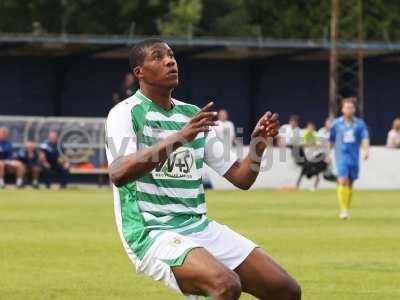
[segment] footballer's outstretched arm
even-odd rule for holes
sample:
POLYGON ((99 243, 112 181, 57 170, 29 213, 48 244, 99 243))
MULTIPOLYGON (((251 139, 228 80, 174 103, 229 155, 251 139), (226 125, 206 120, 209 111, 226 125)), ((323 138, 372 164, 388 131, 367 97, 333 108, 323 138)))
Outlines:
POLYGON ((214 120, 217 112, 209 112, 210 108, 213 106, 213 102, 210 102, 197 113, 181 130, 162 141, 150 147, 131 154, 120 157, 113 161, 109 167, 109 172, 110 178, 114 185, 118 187, 122 186, 153 170, 158 164, 163 162, 167 159, 169 154, 186 142, 192 141, 200 132, 205 132, 209 131, 208 126, 215 126, 214 120))
POLYGON ((259 173, 263 153, 268 144, 268 139, 273 139, 278 135, 279 129, 279 118, 278 114, 272 114, 268 111, 258 122, 251 136, 251 140, 249 154, 241 161, 236 161, 224 176, 226 179, 239 188, 246 190, 252 186, 256 179, 259 173))

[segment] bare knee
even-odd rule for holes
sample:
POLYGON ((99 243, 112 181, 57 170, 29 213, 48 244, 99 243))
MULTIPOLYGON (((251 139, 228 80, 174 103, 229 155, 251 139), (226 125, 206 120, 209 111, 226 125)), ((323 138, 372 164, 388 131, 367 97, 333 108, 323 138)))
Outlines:
POLYGON ((267 300, 301 300, 301 289, 298 283, 288 275, 287 276, 283 276, 278 280, 274 282, 273 286, 266 287, 259 291, 259 295, 260 299, 267 300))
POLYGON ((228 269, 226 269, 215 273, 210 280, 211 283, 208 291, 209 295, 216 299, 221 300, 236 300, 240 298, 241 292, 242 290, 239 276, 234 272, 228 269))
POLYGON ((280 284, 280 290, 279 294, 283 295, 278 299, 295 300, 300 300, 301 298, 301 288, 299 284, 293 279, 289 276, 288 276, 282 280, 280 284))
POLYGON ((301 288, 300 286, 296 281, 292 279, 290 284, 288 288, 289 294, 290 295, 289 299, 292 300, 300 300, 301 298, 301 288))
POLYGON ((350 183, 349 179, 345 177, 342 177, 338 179, 339 183, 340 184, 345 186, 349 186, 350 184, 350 183))
POLYGON ((15 161, 15 168, 19 171, 24 171, 25 167, 23 163, 19 161, 15 161))

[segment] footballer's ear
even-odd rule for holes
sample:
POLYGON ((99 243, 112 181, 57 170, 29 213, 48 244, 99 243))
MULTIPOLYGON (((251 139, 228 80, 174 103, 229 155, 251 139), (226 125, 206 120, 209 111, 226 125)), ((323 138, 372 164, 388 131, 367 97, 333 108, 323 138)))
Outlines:
POLYGON ((136 78, 140 80, 143 76, 142 70, 141 66, 137 66, 133 69, 133 73, 136 78))

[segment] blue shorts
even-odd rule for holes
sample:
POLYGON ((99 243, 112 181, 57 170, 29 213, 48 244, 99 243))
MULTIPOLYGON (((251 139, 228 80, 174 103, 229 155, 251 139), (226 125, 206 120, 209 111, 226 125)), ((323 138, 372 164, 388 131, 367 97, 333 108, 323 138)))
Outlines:
POLYGON ((359 170, 359 166, 358 165, 342 164, 338 164, 336 165, 337 171, 337 177, 339 178, 343 177, 347 178, 352 181, 354 181, 357 179, 358 179, 359 170))

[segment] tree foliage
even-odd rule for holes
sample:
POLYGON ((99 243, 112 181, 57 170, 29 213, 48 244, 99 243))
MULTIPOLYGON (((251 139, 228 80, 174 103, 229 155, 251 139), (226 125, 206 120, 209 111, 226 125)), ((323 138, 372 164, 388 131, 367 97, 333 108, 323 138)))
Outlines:
POLYGON ((218 1, 210 0, 203 0, 205 8, 203 14, 200 25, 201 25, 201 33, 205 35, 210 35, 210 33, 215 36, 260 36, 260 24, 253 22, 251 12, 248 8, 245 1, 241 0, 222 0, 218 1))
POLYGON ((364 0, 364 14, 364 34, 367 39, 383 40, 387 41, 400 40, 400 1, 380 0, 364 0))
MULTIPOLYGON (((99 1, 91 0, 0 0, 0 32, 32 32, 34 22, 39 22, 45 32, 58 33, 126 34, 131 33, 142 35, 157 35, 190 37, 194 35, 213 36, 243 36, 273 38, 285 38, 320 39, 329 37, 329 29, 331 0, 128 0, 99 1)), ((400 8, 399 1, 387 0, 363 0, 364 34, 365 38, 371 40, 385 40, 389 41, 400 40, 400 8)))
POLYGON ((185 36, 190 38, 194 35, 194 31, 199 22, 201 18, 202 8, 202 0, 175 0, 170 2, 169 9, 169 13, 165 16, 157 20, 157 28, 161 35, 166 36, 185 36))

